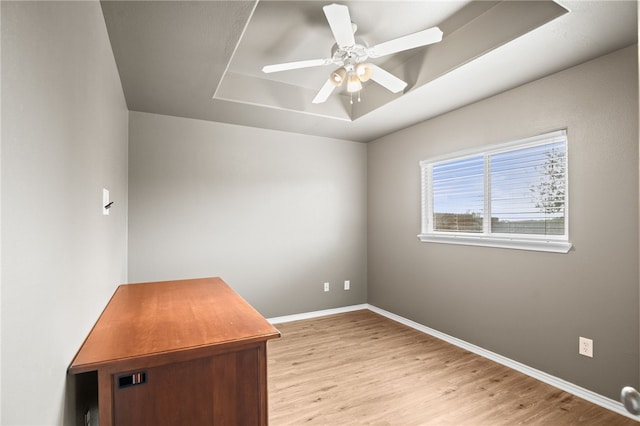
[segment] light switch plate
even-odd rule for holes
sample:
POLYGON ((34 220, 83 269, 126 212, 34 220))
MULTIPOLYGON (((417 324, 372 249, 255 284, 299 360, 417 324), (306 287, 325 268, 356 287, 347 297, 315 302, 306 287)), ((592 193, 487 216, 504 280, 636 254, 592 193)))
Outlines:
POLYGON ((109 208, 105 207, 109 204, 109 190, 105 188, 103 188, 102 207, 102 211, 103 215, 109 215, 109 208))

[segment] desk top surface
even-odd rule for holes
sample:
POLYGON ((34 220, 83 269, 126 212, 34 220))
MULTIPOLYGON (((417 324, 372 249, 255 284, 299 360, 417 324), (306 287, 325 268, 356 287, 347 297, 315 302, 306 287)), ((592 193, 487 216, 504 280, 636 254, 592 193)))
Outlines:
POLYGON ((220 278, 197 279, 123 285, 119 286, 78 352, 69 369, 71 373, 93 371, 121 360, 212 346, 265 341, 279 336, 279 332, 252 307, 238 295, 220 278))

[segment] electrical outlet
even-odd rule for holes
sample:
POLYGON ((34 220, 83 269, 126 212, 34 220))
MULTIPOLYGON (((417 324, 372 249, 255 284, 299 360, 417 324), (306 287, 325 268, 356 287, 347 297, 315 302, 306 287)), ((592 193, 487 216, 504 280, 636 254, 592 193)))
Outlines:
POLYGON ((579 354, 585 356, 589 357, 593 357, 593 340, 591 339, 586 338, 582 337, 579 337, 579 354))
POLYGON ((329 292, 330 290, 330 284, 329 282, 325 282, 324 285, 324 290, 325 292, 329 292))
POLYGON ((344 283, 344 290, 350 290, 350 282, 349 280, 345 280, 344 283))

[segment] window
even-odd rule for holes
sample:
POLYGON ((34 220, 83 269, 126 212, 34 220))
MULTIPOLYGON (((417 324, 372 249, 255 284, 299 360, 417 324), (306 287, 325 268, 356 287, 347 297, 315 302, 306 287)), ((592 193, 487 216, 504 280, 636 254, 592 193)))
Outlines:
POLYGON ((422 231, 419 237, 421 241, 488 246, 568 253, 571 246, 568 240, 567 132, 563 130, 478 151, 421 162, 422 180, 422 231))

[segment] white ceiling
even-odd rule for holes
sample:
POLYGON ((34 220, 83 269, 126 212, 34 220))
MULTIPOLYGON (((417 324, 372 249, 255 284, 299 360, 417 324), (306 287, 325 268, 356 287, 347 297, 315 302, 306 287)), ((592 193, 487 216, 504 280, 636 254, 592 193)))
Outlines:
POLYGON ((362 101, 351 106, 345 94, 335 92, 325 104, 313 105, 311 101, 333 68, 320 67, 263 75, 261 68, 268 64, 329 57, 334 40, 321 8, 329 1, 103 1, 102 6, 129 110, 185 117, 366 142, 400 129, 632 44, 637 42, 637 6, 636 1, 405 1, 340 1, 349 7, 352 20, 358 27, 356 37, 371 45, 437 25, 445 32, 441 43, 378 59, 375 63, 406 81, 409 85, 403 94, 392 95, 374 83, 367 83, 362 92, 362 101))

